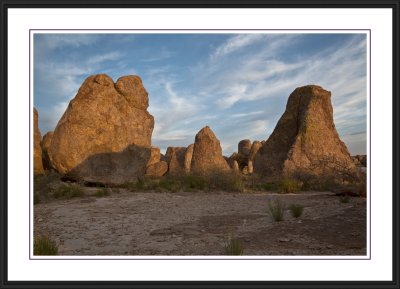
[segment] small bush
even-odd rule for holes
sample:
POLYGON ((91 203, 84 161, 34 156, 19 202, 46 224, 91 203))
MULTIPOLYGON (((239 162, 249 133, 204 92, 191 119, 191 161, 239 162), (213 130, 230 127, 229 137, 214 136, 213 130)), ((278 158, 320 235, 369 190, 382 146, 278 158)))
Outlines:
POLYGON ((208 185, 206 180, 205 178, 201 176, 191 175, 185 175, 183 179, 183 185, 185 190, 192 191, 198 190, 202 191, 202 190, 206 189, 207 185, 208 185))
POLYGON ((34 255, 57 255, 58 253, 58 246, 55 241, 50 238, 47 236, 42 236, 34 239, 34 255))
POLYGON ((95 196, 100 197, 109 196, 110 194, 110 192, 108 188, 100 188, 102 189, 98 189, 95 194, 95 196))
POLYGON ((224 249, 224 254, 227 255, 243 255, 243 251, 244 251, 243 247, 239 239, 231 237, 225 244, 224 249))
POLYGON ((268 206, 269 208, 269 212, 272 219, 277 222, 282 221, 283 221, 284 211, 284 203, 280 200, 279 199, 269 202, 268 206))
POLYGON ((304 208, 302 205, 294 204, 293 204, 289 206, 289 208, 293 217, 297 218, 301 216, 304 208))
POLYGON ((301 189, 301 185, 300 184, 297 180, 290 178, 285 178, 281 181, 280 186, 280 192, 285 193, 294 193, 300 190, 301 189))
POLYGON ((69 199, 71 198, 83 196, 84 192, 82 188, 78 185, 75 184, 71 185, 63 185, 57 188, 53 195, 56 198, 64 198, 69 199))
POLYGON ((242 192, 244 189, 244 183, 241 175, 237 173, 231 172, 224 172, 214 171, 212 172, 206 176, 206 178, 208 182, 208 187, 209 191, 220 190, 230 192, 242 192))
POLYGON ((339 199, 341 203, 349 203, 350 201, 350 196, 346 194, 341 196, 340 195, 339 199))

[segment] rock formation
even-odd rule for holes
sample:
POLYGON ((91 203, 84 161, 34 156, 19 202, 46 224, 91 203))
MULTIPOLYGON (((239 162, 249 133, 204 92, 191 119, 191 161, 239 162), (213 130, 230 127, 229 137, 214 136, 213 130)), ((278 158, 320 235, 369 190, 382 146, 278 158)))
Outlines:
POLYGON ((354 155, 356 156, 352 156, 352 158, 354 162, 357 166, 361 166, 366 167, 367 165, 367 160, 366 155, 354 155))
POLYGON ((42 157, 42 149, 40 144, 41 142, 41 134, 38 125, 38 113, 36 109, 36 108, 33 109, 34 115, 34 147, 33 156, 34 174, 36 175, 45 173, 44 172, 42 157))
POLYGON ((64 114, 57 124, 48 152, 52 166, 59 172, 84 181, 116 184, 127 181, 134 181, 137 177, 145 174, 146 168, 151 155, 151 137, 154 125, 154 117, 147 112, 148 102, 148 95, 139 76, 127 76, 119 78, 115 85, 111 78, 104 74, 89 76, 83 83, 74 99, 70 103, 64 114))
POLYGON ((174 175, 178 175, 183 173, 184 171, 184 159, 185 157, 186 147, 168 147, 165 155, 167 159, 168 167, 168 174, 174 175))
POLYGON ((48 150, 50 146, 53 135, 53 131, 48 131, 43 137, 41 142, 42 152, 43 165, 45 170, 52 170, 52 168, 50 160, 48 154, 48 150))
POLYGON ((186 173, 189 173, 190 171, 191 164, 193 152, 194 146, 194 144, 190 144, 186 149, 184 157, 184 169, 186 173))
POLYGON ((222 149, 219 141, 214 134, 210 128, 206 126, 199 131, 196 136, 194 145, 190 172, 196 174, 207 174, 212 173, 216 171, 222 172, 226 172, 230 171, 230 167, 222 155, 222 149))
POLYGON ((259 150, 254 159, 254 172, 270 178, 274 178, 306 170, 314 174, 319 175, 326 173, 328 170, 334 173, 335 168, 331 166, 338 163, 350 170, 354 169, 354 164, 345 145, 340 139, 335 127, 333 120, 333 110, 331 102, 331 93, 316 85, 310 85, 302 87, 296 88, 289 97, 286 108, 284 113, 278 122, 272 134, 259 150))
POLYGON ((146 176, 155 177, 159 177, 163 176, 167 173, 168 169, 168 164, 164 161, 160 161, 149 165, 146 169, 146 176))
POLYGON ((253 142, 250 150, 249 157, 249 161, 253 161, 255 156, 260 148, 262 147, 262 143, 261 142, 256 140, 256 141, 253 142))

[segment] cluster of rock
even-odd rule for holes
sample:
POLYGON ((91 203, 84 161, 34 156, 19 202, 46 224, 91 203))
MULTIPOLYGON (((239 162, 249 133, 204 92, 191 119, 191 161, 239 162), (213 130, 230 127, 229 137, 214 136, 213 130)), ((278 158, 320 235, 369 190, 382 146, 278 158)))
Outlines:
MULTIPOLYGON (((289 97, 286 109, 270 137, 265 141, 251 141, 247 139, 240 141, 238 145, 238 152, 233 154, 228 158, 223 156, 220 142, 208 125, 197 133, 194 143, 186 147, 168 147, 165 156, 161 154, 160 148, 151 146, 151 138, 154 126, 154 118, 147 110, 149 103, 148 94, 139 76, 127 76, 119 78, 116 83, 106 74, 98 74, 87 78, 59 121, 54 131, 46 134, 42 140, 38 126, 38 113, 34 109, 34 174, 42 174, 45 169, 54 170, 70 178, 91 183, 118 184, 134 180, 145 175, 155 177, 192 173, 197 174, 204 174, 216 171, 222 172, 239 171, 245 174, 257 173, 262 176, 277 177, 313 166, 313 171, 317 173, 322 170, 323 164, 314 166, 317 161, 331 156, 352 169, 355 165, 345 145, 340 139, 334 125, 330 93, 318 86, 313 85, 297 88, 289 97)), ((367 162, 360 156, 353 159, 362 164, 367 162)))
POLYGON ((234 171, 239 171, 246 175, 253 173, 253 164, 254 158, 258 151, 262 147, 262 142, 256 140, 252 144, 249 139, 243 139, 238 144, 238 152, 233 153, 228 159, 229 164, 234 171))

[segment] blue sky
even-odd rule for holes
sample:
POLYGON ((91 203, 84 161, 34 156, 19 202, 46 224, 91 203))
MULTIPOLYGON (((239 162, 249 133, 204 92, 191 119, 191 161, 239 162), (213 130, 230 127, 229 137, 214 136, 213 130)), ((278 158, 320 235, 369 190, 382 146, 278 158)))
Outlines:
POLYGON ((341 138, 346 144, 352 154, 366 154, 366 34, 205 34, 164 34, 34 34, 34 105, 39 111, 39 125, 42 135, 54 128, 71 100, 85 79, 91 74, 106 73, 116 81, 121 76, 133 74, 140 76, 149 95, 149 112, 156 118, 151 145, 160 147, 163 152, 169 146, 186 146, 194 142, 195 135, 202 127, 209 125, 220 140, 224 154, 228 156, 237 149, 238 142, 243 139, 258 140, 267 139, 284 111, 289 94, 297 87, 309 84, 317 84, 332 92, 335 125, 341 138))

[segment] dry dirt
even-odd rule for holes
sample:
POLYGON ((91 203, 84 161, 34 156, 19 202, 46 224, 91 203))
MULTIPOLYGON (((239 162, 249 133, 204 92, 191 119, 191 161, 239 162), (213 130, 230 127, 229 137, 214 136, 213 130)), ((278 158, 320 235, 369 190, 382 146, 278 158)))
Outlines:
POLYGON ((59 245, 59 255, 181 255, 223 255, 224 245, 230 235, 239 238, 244 248, 244 255, 366 255, 366 198, 351 198, 349 203, 341 203, 339 197, 329 192, 302 192, 295 194, 278 194, 270 192, 252 193, 200 192, 163 193, 157 192, 131 192, 123 190, 105 197, 93 197, 93 188, 86 188, 86 196, 69 200, 56 200, 34 206, 34 235, 50 235, 59 245), (297 219, 292 217, 289 210, 285 210, 284 221, 274 222, 269 215, 268 202, 278 198, 283 200, 287 206, 294 203, 304 206, 303 215, 297 219))

